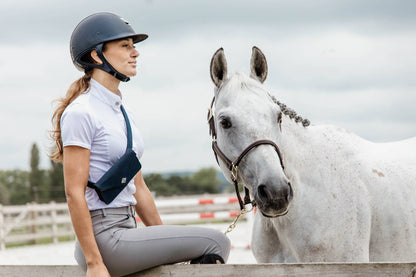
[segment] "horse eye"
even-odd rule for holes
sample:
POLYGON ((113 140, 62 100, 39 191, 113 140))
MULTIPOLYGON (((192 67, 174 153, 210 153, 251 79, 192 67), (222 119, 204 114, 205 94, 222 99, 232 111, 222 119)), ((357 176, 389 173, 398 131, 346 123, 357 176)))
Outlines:
POLYGON ((278 116, 278 123, 281 124, 282 122, 282 113, 280 112, 278 116))
POLYGON ((222 118, 224 119, 221 119, 220 123, 222 127, 222 128, 227 129, 231 128, 232 126, 231 121, 227 120, 229 119, 222 118))

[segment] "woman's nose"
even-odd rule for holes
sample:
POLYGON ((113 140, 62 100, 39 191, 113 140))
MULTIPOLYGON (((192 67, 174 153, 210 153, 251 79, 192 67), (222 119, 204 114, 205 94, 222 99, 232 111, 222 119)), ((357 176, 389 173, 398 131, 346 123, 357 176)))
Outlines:
POLYGON ((140 54, 138 50, 134 48, 132 54, 133 57, 137 58, 140 54))

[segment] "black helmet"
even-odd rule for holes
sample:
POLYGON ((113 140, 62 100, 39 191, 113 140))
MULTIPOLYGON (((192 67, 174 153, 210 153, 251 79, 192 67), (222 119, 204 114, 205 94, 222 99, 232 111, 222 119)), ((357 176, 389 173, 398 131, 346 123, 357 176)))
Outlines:
POLYGON ((128 22, 119 16, 108 12, 102 12, 100 13, 93 14, 85 18, 77 25, 72 34, 70 42, 70 49, 72 61, 77 68, 82 71, 92 68, 98 68, 107 72, 122 81, 128 81, 130 78, 116 71, 104 57, 102 53, 102 47, 105 42, 126 38, 132 38, 134 43, 142 41, 146 39, 149 36, 145 34, 136 34, 128 22), (103 62, 104 63, 100 65, 92 63, 89 58, 89 53, 95 49, 98 55, 103 62))

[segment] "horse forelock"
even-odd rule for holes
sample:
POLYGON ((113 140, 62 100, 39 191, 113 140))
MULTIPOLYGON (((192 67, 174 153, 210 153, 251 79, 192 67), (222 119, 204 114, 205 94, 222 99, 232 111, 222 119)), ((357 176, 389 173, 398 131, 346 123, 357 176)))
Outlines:
POLYGON ((221 91, 227 92, 228 91, 238 91, 242 89, 246 89, 249 90, 254 93, 261 94, 267 94, 267 92, 261 83, 256 80, 253 79, 240 72, 237 72, 234 74, 226 81, 221 89, 221 91))

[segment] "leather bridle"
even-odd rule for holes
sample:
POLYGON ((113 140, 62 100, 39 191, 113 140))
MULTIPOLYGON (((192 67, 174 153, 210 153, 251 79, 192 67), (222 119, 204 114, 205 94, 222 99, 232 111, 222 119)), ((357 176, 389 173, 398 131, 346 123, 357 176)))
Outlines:
POLYGON ((209 109, 207 118, 209 126, 209 132, 212 138, 212 148, 214 152, 217 163, 219 164, 218 157, 224 162, 231 174, 231 179, 233 182, 241 210, 243 210, 245 205, 249 204, 256 205, 255 201, 250 199, 249 190, 244 186, 245 192, 244 203, 241 198, 238 187, 238 168, 240 163, 245 156, 254 148, 260 145, 269 145, 273 146, 277 153, 282 169, 284 169, 284 165, 279 148, 273 141, 264 139, 256 141, 247 146, 243 152, 233 161, 228 158, 220 149, 217 143, 217 135, 215 125, 214 117, 212 109, 215 101, 215 96, 214 96, 209 109))

